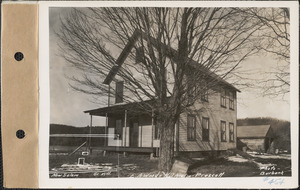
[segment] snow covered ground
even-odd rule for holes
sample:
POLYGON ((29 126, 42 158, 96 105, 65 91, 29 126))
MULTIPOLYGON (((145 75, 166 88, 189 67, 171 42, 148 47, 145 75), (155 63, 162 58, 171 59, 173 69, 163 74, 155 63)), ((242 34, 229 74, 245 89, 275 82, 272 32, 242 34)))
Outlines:
POLYGON ((251 160, 246 159, 241 156, 237 154, 235 155, 237 156, 231 156, 227 158, 229 161, 236 162, 248 162, 251 160))
POLYGON ((265 154, 259 154, 256 152, 246 152, 250 155, 254 157, 262 158, 271 159, 284 159, 291 160, 291 155, 289 154, 280 154, 276 155, 264 153, 265 154))
POLYGON ((264 164, 256 161, 252 159, 247 159, 243 157, 238 154, 234 155, 236 156, 231 156, 226 159, 233 162, 251 162, 256 164, 258 168, 266 168, 274 166, 274 164, 268 163, 269 164, 264 164))

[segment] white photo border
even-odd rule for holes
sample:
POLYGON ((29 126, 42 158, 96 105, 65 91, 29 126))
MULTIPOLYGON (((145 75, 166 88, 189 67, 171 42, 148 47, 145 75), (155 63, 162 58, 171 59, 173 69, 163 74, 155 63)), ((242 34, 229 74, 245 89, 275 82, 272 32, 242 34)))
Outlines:
MULTIPOLYGON (((299 120, 298 116, 299 94, 299 74, 298 70, 299 56, 299 31, 299 5, 297 1, 172 1, 83 1, 42 1, 37 3, 39 4, 39 87, 40 91, 39 98, 39 188, 252 188, 293 188, 298 187, 298 164, 299 120), (79 178, 73 179, 66 178, 62 179, 57 179, 49 178, 49 134, 50 112, 49 72, 49 8, 52 7, 105 7, 150 7, 154 6, 183 7, 191 7, 195 6, 204 7, 286 7, 290 8, 290 13, 291 59, 290 74, 291 80, 290 103, 291 123, 292 177, 280 177, 284 179, 283 185, 269 184, 263 181, 264 177, 241 177, 211 178, 101 178, 83 179, 79 178)), ((279 177, 274 176, 274 180, 279 177)))

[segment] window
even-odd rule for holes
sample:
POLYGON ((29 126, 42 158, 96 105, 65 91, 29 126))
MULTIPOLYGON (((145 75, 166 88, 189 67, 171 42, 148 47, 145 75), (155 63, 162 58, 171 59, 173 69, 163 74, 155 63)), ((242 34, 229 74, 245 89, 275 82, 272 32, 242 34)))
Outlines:
POLYGON ((222 142, 226 142, 226 122, 225 121, 221 121, 221 140, 222 142))
POLYGON ((202 93, 201 94, 201 100, 207 102, 208 102, 208 89, 206 88, 204 88, 202 93))
POLYGON ((202 140, 205 141, 209 141, 209 118, 203 117, 202 120, 202 140))
POLYGON ((187 140, 190 141, 195 141, 196 139, 196 120, 195 116, 192 115, 188 115, 187 120, 187 140))
POLYGON ((143 47, 138 47, 136 50, 136 58, 135 56, 136 60, 136 64, 141 63, 139 62, 144 62, 144 52, 143 47))
POLYGON ((194 80, 190 79, 189 78, 187 86, 188 88, 187 92, 188 94, 188 100, 190 104, 194 102, 195 100, 196 95, 197 91, 196 85, 192 83, 194 82, 192 81, 194 80))
POLYGON ((118 81, 120 82, 116 82, 116 90, 115 103, 119 103, 123 102, 123 94, 124 82, 122 81, 118 81))
POLYGON ((234 124, 233 123, 229 123, 229 134, 230 142, 234 142, 234 124))
POLYGON ((199 81, 196 79, 195 74, 196 74, 194 69, 189 68, 186 72, 187 80, 186 79, 186 84, 188 99, 188 103, 191 105, 193 105, 198 98, 199 96, 199 89, 200 91, 198 84, 199 86, 199 81))
POLYGON ((116 123, 115 134, 120 136, 118 137, 120 138, 115 137, 117 138, 115 139, 122 139, 122 121, 123 120, 119 119, 115 121, 117 122, 116 123))
POLYGON ((229 108, 232 110, 234 110, 234 93, 233 92, 229 92, 229 108))
POLYGON ((227 108, 226 107, 226 92, 223 88, 221 91, 221 107, 227 108))

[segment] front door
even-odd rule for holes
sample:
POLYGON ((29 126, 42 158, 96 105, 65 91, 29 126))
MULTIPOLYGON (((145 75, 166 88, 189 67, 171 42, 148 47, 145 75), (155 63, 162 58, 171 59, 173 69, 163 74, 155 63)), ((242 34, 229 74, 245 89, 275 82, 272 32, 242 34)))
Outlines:
POLYGON ((131 123, 130 132, 130 146, 133 147, 138 147, 139 133, 139 126, 138 122, 133 122, 131 123))

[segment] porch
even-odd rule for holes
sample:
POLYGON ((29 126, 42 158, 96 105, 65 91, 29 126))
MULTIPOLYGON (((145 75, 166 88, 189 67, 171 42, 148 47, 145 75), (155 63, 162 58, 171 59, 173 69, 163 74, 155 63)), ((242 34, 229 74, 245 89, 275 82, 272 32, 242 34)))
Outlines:
MULTIPOLYGON (((106 122, 105 126, 104 143, 104 147, 91 147, 91 138, 89 138, 87 142, 87 146, 89 150, 94 148, 105 151, 124 152, 149 153, 154 153, 159 156, 159 146, 160 146, 158 130, 155 125, 155 118, 151 114, 139 111, 134 103, 132 104, 120 104, 102 108, 91 110, 84 111, 84 113, 89 113, 90 117, 90 125, 93 126, 93 117, 105 117, 106 122)), ((92 128, 90 127, 90 131, 92 128)))

